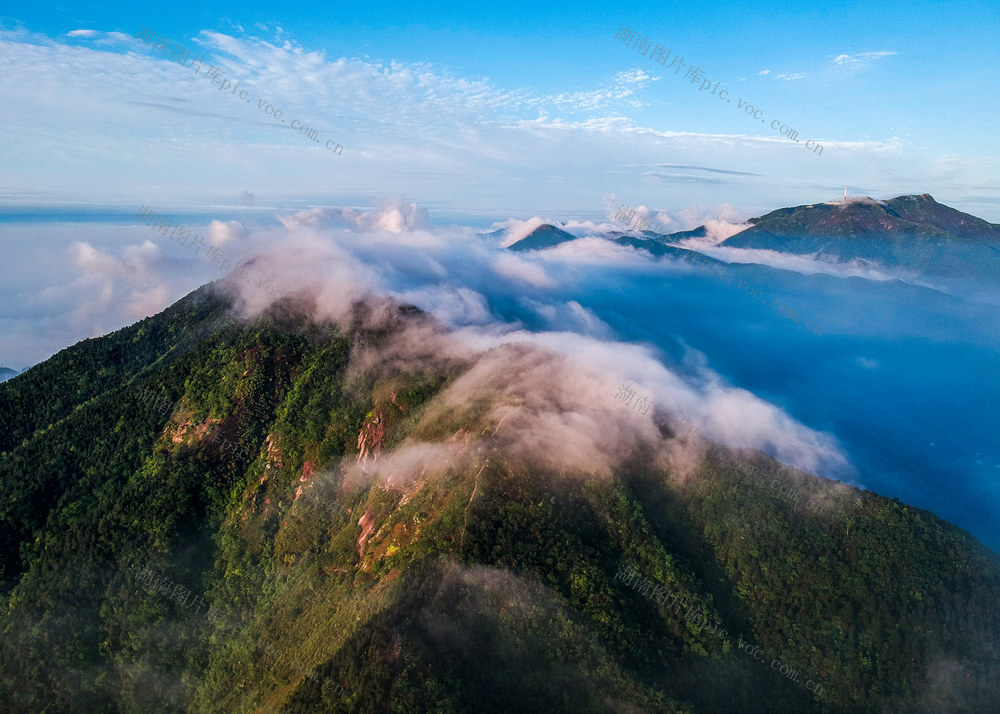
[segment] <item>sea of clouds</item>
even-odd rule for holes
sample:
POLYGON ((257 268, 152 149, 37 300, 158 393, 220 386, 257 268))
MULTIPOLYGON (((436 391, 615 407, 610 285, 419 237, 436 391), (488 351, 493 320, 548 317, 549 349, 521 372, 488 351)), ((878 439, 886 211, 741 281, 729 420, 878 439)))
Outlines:
MULTIPOLYGON (((730 259, 725 249, 713 249, 735 279, 749 283, 824 326, 821 336, 784 317, 701 267, 612 243, 601 237, 622 227, 610 220, 559 225, 577 239, 546 251, 516 254, 504 248, 546 221, 543 217, 498 223, 487 233, 461 225, 439 225, 418 205, 394 199, 370 210, 324 207, 278 214, 277 220, 206 221, 202 229, 242 267, 240 280, 229 279, 244 314, 259 314, 279 295, 306 297, 318 318, 347 322, 357 301, 389 299, 419 307, 434 316, 438 328, 422 327, 401 342, 399 360, 455 358, 467 368, 443 399, 456 406, 478 391, 491 389, 494 421, 506 419, 496 438, 516 433, 506 447, 533 450, 532 433, 546 433, 567 446, 546 455, 553 467, 606 471, 640 446, 662 457, 663 419, 682 419, 703 437, 737 448, 759 448, 796 468, 853 483, 932 509, 996 545, 1000 536, 991 516, 999 505, 993 484, 1000 464, 992 406, 1000 394, 998 351, 1000 324, 989 307, 881 275, 755 262, 749 253, 730 259), (653 406, 644 415, 615 398, 625 384, 653 406)), ((18 301, 5 321, 21 355, 37 360, 82 338, 104 334, 159 310, 206 281, 223 278, 218 269, 127 219, 118 225, 20 224, 14 230, 48 236, 14 256, 31 262, 47 256, 51 284, 22 280, 18 301), (71 248, 56 249, 74 231, 71 248)), ((713 245, 739 223, 722 218, 710 233, 713 245)), ((681 230, 694 221, 668 216, 681 230)), ((419 454, 400 452, 396 457, 420 462, 419 454)))

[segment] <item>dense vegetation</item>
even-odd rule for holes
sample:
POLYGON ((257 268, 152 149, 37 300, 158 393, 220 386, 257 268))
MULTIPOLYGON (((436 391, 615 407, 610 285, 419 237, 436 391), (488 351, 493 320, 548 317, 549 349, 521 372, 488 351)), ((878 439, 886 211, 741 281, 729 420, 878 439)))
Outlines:
MULTIPOLYGON (((9 417, 0 438, 1 694, 5 709, 21 712, 374 712, 559 711, 574 712, 995 711, 1000 694, 999 560, 967 534, 918 509, 857 490, 821 515, 800 507, 776 482, 821 500, 833 485, 782 467, 760 454, 749 460, 716 447, 686 483, 638 458, 610 480, 542 471, 498 451, 477 415, 433 416, 435 397, 461 370, 349 369, 353 348, 392 340, 392 331, 315 325, 291 314, 272 314, 247 324, 224 320, 227 300, 203 288, 159 315, 100 339, 86 340, 0 386, 0 411, 9 417), (349 476, 358 448, 390 450, 410 438, 457 442, 471 454, 471 467, 448 467, 401 486, 349 476), (798 682, 770 666, 776 658, 802 675, 798 682), (627 568, 649 582, 643 588, 620 577, 627 568), (652 589, 681 598, 691 618, 652 589)), ((398 320, 422 319, 411 310, 399 310, 398 320)))

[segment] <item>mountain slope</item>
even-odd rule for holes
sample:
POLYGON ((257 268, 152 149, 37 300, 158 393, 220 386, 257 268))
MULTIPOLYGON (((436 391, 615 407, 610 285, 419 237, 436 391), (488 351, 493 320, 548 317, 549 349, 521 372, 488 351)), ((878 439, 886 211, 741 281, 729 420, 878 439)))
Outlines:
POLYGON ((1000 277, 1000 254, 990 250, 991 245, 1000 245, 1000 226, 991 223, 936 202, 928 193, 918 196, 901 196, 887 201, 857 200, 780 209, 750 220, 751 226, 724 241, 721 245, 737 248, 765 249, 794 254, 816 254, 819 258, 836 262, 858 260, 915 271, 917 275, 958 277, 1000 277))
POLYGON ((0 389, 0 406, 23 408, 0 456, 0 541, 4 562, 0 690, 16 711, 607 711, 722 712, 827 711, 986 711, 999 698, 996 643, 1000 630, 1000 566, 995 555, 932 514, 788 469, 762 454, 736 454, 677 431, 668 413, 654 415, 655 436, 624 449, 610 470, 567 467, 553 434, 523 427, 533 410, 564 407, 534 403, 526 375, 565 372, 557 357, 524 346, 503 344, 481 356, 411 347, 451 338, 414 308, 360 302, 342 325, 307 321, 308 305, 290 303, 252 322, 219 324, 229 300, 205 288, 147 321, 69 348, 0 389), (48 405, 38 390, 49 384, 74 386, 48 405), (783 675, 774 661, 792 666, 801 682, 783 675), (510 417, 494 418, 500 401, 510 417))
POLYGON ((508 246, 508 249, 517 252, 539 250, 554 247, 562 243, 575 240, 574 236, 550 224, 542 224, 525 237, 508 246))
POLYGON ((757 218, 750 219, 751 227, 729 238, 726 242, 735 247, 760 247, 760 236, 767 234, 792 238, 828 237, 851 238, 890 238, 899 234, 921 240, 1000 240, 1000 227, 986 221, 936 202, 929 194, 918 195, 902 196, 886 201, 852 199, 848 201, 779 209, 757 218))

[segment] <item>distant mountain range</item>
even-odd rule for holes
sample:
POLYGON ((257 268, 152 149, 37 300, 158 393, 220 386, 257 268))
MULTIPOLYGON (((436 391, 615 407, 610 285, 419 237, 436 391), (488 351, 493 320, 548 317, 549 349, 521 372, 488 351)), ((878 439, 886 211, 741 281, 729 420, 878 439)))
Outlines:
POLYGON ((784 208, 750 220, 752 226, 722 242, 726 247, 763 249, 799 255, 811 254, 830 262, 861 261, 890 268, 901 267, 923 276, 964 277, 1000 276, 1000 254, 993 246, 1000 245, 1000 226, 936 202, 928 193, 918 196, 901 196, 884 202, 868 199, 784 208))
POLYGON ((900 196, 884 202, 868 198, 779 209, 760 217, 749 220, 752 226, 728 239, 726 243, 735 247, 770 248, 780 247, 787 252, 812 252, 826 244, 820 242, 807 248, 800 243, 807 239, 840 238, 855 239, 874 238, 893 239, 901 236, 926 241, 968 240, 1000 242, 1000 227, 937 202, 929 194, 900 196), (773 241, 774 237, 786 239, 776 245, 773 241))
POLYGON ((0 367, 0 382, 3 382, 21 373, 21 371, 5 367, 0 367))
MULTIPOLYGON (((855 264, 904 273, 907 277, 931 280, 972 280, 996 284, 1000 279, 1000 226, 939 203, 926 193, 921 195, 907 195, 884 201, 866 198, 782 208, 749 220, 749 226, 719 244, 731 248, 767 250, 790 255, 805 255, 833 264, 855 264)), ((706 235, 705 226, 690 231, 662 234, 644 230, 640 236, 617 233, 608 234, 607 239, 660 255, 666 253, 662 246, 706 235)), ((545 249, 573 239, 572 235, 546 223, 508 248, 516 251, 545 249)))

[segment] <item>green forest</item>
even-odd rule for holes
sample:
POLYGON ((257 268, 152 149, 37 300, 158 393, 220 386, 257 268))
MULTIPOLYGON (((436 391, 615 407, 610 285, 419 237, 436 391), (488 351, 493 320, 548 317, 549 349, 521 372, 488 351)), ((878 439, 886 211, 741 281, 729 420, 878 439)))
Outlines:
POLYGON ((995 712, 1000 701, 1000 560, 976 539, 926 511, 859 489, 820 512, 802 504, 832 498, 834 483, 784 467, 763 453, 739 454, 714 445, 684 485, 662 464, 636 455, 611 478, 566 473, 525 462, 501 448, 482 408, 446 411, 437 398, 466 369, 459 359, 438 371, 406 364, 356 364, 351 357, 358 346, 388 349, 402 324, 429 319, 414 308, 400 307, 374 330, 360 302, 352 324, 316 323, 286 302, 250 322, 232 318, 229 300, 206 285, 161 313, 101 338, 84 340, 0 386, 0 710, 15 712, 915 712, 995 712), (402 485, 357 478, 349 466, 415 441, 455 445, 469 457, 402 485))

